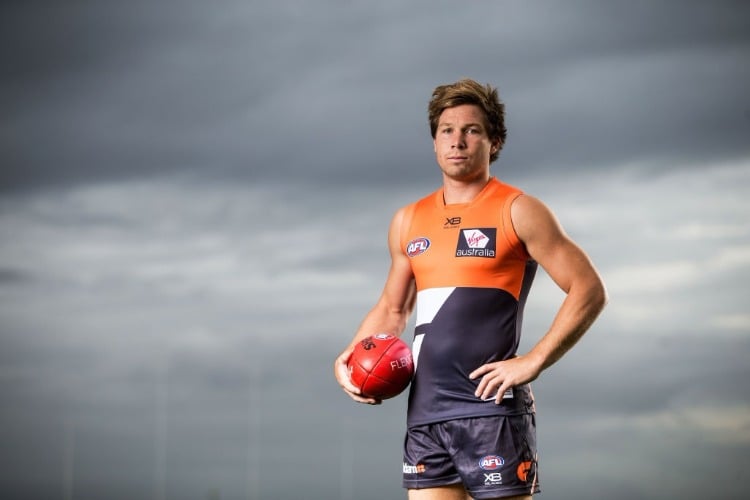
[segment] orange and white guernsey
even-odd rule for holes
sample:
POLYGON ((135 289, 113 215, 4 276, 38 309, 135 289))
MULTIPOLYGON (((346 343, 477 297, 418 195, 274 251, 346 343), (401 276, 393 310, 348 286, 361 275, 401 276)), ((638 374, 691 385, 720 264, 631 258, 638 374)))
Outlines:
POLYGON ((501 405, 496 405, 494 400, 483 400, 473 395, 479 380, 470 380, 468 375, 482 364, 514 357, 519 344, 524 305, 536 271, 536 264, 529 256, 514 230, 510 214, 511 203, 523 193, 518 189, 493 178, 470 203, 445 205, 441 189, 406 207, 400 245, 410 261, 417 287, 416 319, 413 346, 416 370, 410 389, 407 423, 410 427, 458 418, 529 413, 534 411, 533 397, 529 385, 517 387, 505 394, 501 405))

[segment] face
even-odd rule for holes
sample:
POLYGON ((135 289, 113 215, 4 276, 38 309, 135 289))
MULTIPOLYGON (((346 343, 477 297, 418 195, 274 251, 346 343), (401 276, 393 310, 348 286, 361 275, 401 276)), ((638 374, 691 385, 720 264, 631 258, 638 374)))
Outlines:
POLYGON ((491 141, 488 135, 483 111, 477 105, 461 105, 445 109, 439 119, 434 142, 434 148, 437 161, 444 175, 454 180, 467 181, 477 180, 489 176, 490 155, 500 147, 499 140, 491 141))

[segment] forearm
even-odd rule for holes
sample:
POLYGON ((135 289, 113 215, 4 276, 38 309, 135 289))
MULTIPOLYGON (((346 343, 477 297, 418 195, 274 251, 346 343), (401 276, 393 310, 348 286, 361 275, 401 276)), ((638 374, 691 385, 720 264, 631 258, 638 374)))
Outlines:
POLYGON ((363 338, 376 333, 388 333, 399 337, 402 334, 412 310, 412 301, 410 300, 401 307, 389 306, 383 301, 379 301, 366 315, 356 332, 350 346, 354 345, 363 338))
POLYGON ((377 402, 375 399, 362 396, 359 389, 352 384, 347 365, 348 360, 357 343, 367 336, 379 333, 387 333, 398 336, 402 333, 412 309, 413 301, 408 294, 408 299, 402 307, 394 306, 388 306, 388 302, 382 298, 366 315, 348 346, 339 354, 334 363, 334 374, 342 388, 356 401, 373 404, 377 402))
POLYGON ((601 280, 595 279, 590 283, 577 289, 571 289, 566 296, 548 331, 526 356, 534 360, 539 372, 544 370, 555 363, 576 344, 593 323, 605 306, 608 299, 606 290, 601 280))

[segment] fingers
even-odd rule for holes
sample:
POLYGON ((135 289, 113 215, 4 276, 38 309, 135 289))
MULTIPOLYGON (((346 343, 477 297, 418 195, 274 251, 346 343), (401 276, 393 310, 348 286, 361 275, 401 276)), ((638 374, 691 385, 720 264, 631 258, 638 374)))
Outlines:
POLYGON ((493 377, 488 374, 494 370, 494 364, 491 363, 480 366, 469 374, 469 379, 473 380, 479 377, 482 377, 479 382, 476 390, 475 391, 475 396, 482 399, 486 399, 490 397, 489 391, 487 390, 493 377))
POLYGON ((360 403, 371 405, 378 405, 382 404, 382 400, 380 400, 372 398, 364 398, 357 396, 358 397, 353 397, 354 400, 360 403))
POLYGON ((337 380, 344 390, 351 393, 358 394, 360 393, 359 388, 354 385, 351 381, 347 362, 348 356, 344 357, 342 355, 336 360, 335 367, 335 375, 337 380))
POLYGON ((498 363, 490 363, 483 365, 479 367, 469 374, 469 379, 474 379, 487 373, 492 371, 498 363))
POLYGON ((487 374, 481 378, 477 387, 475 391, 475 396, 481 399, 485 400, 490 399, 493 395, 493 389, 498 384, 502 383, 502 380, 499 380, 495 383, 494 383, 496 379, 491 374, 487 374))
POLYGON ((475 379, 481 376, 480 380, 475 391, 475 396, 483 400, 489 400, 494 398, 496 404, 501 404, 506 391, 512 387, 511 381, 502 370, 502 362, 484 364, 469 374, 469 379, 475 379))
POLYGON ((504 398, 506 391, 512 387, 511 384, 509 384, 506 380, 498 389, 495 398, 495 403, 499 405, 500 404, 501 404, 504 398))
POLYGON ((510 384, 498 377, 494 377, 487 375, 480 381, 474 395, 483 400, 489 400, 494 398, 498 405, 502 402, 505 391, 510 388, 510 384))
POLYGON ((345 384, 341 384, 342 389, 355 401, 360 403, 372 405, 378 405, 382 403, 382 400, 362 395, 361 390, 349 382, 345 384))
POLYGON ((361 403, 373 405, 377 405, 382 403, 382 401, 374 398, 363 396, 360 389, 352 383, 348 367, 348 361, 353 349, 347 349, 335 360, 334 367, 335 376, 342 389, 354 400, 361 403))
POLYGON ((359 394, 359 390, 351 381, 348 366, 348 361, 352 353, 352 349, 347 349, 337 357, 334 363, 334 375, 340 386, 348 393, 359 394))

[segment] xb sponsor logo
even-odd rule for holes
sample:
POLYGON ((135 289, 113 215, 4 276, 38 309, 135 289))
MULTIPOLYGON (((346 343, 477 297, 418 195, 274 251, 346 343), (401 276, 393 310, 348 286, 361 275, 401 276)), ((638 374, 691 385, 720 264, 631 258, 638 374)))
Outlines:
POLYGON ((461 223, 461 217, 445 217, 445 222, 443 226, 445 228, 453 228, 459 226, 461 223))
POLYGON ((502 477, 501 473, 497 472, 491 473, 484 473, 484 485, 495 485, 502 484, 502 477))

